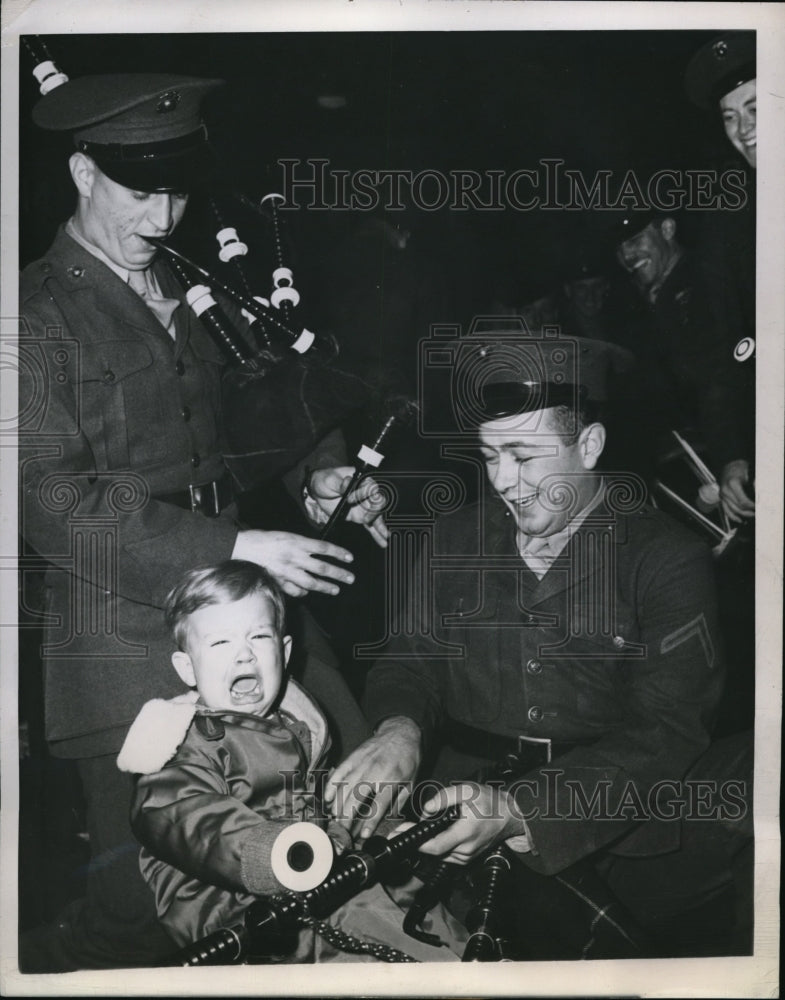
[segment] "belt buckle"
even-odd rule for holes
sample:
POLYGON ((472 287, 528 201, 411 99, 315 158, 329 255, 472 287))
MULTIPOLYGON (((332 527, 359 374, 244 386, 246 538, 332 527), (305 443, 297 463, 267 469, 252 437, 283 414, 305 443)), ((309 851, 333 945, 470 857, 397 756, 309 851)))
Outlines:
POLYGON ((199 486, 189 485, 188 488, 190 499, 191 511, 195 513, 201 511, 202 493, 202 487, 199 486))
POLYGON ((520 735, 517 737, 518 743, 518 754, 522 754, 526 748, 525 745, 539 749, 544 749, 546 757, 545 763, 551 764, 552 758, 552 739, 543 737, 535 737, 520 735))
POLYGON ((190 485, 188 488, 192 512, 198 512, 208 517, 217 517, 220 512, 220 506, 218 492, 218 484, 216 480, 200 486, 190 485))

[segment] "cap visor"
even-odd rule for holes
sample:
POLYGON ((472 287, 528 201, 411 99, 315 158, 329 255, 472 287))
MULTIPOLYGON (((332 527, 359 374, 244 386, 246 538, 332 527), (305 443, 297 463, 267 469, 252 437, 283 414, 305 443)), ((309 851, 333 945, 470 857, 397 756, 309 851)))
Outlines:
POLYGON ((94 157, 99 167, 110 179, 132 190, 147 192, 187 193, 197 188, 204 186, 214 179, 217 167, 214 155, 207 145, 185 155, 153 158, 136 161, 127 159, 119 160, 105 159, 99 156, 94 157))
POLYGON ((482 392, 481 420, 493 420, 541 410, 561 405, 575 407, 583 397, 585 393, 582 387, 570 384, 539 383, 531 386, 515 382, 487 383, 482 392))

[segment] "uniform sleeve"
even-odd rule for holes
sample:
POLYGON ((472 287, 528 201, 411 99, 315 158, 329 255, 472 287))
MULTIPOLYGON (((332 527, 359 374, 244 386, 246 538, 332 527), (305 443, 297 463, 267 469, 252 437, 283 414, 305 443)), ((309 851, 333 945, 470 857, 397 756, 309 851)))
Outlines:
POLYGON ((446 664, 443 659, 431 660, 422 659, 416 638, 407 637, 404 641, 405 648, 395 660, 378 660, 369 672, 363 704, 363 709, 372 730, 385 719, 394 716, 404 716, 415 722, 422 732, 426 752, 433 744, 444 718, 439 678, 445 676, 446 664))
POLYGON ((707 214, 703 222, 701 237, 695 254, 697 287, 704 305, 704 322, 698 333, 697 341, 703 354, 703 362, 698 371, 702 377, 701 420, 702 429, 719 472, 731 460, 754 459, 754 429, 755 363, 751 357, 746 360, 736 359, 734 349, 748 337, 753 342, 756 334, 755 297, 755 186, 748 194, 748 202, 738 211, 720 211, 707 214))
POLYGON ((676 540, 666 547, 650 547, 640 562, 636 598, 644 656, 625 662, 620 683, 622 723, 587 748, 577 748, 555 760, 552 767, 533 771, 523 777, 514 796, 526 819, 538 855, 526 855, 526 862, 546 874, 557 872, 610 843, 640 823, 668 815, 667 799, 684 791, 678 787, 688 769, 708 747, 713 714, 722 691, 723 673, 715 603, 713 566, 708 548, 696 543, 676 544, 676 540))
POLYGON ((373 665, 367 677, 362 708, 373 729, 384 719, 393 716, 407 716, 421 728, 426 749, 431 746, 444 719, 443 684, 448 671, 447 658, 434 655, 433 636, 439 637, 440 627, 434 607, 423 607, 423 593, 412 581, 421 579, 426 569, 424 556, 420 554, 414 565, 413 575, 401 593, 401 606, 392 623, 392 633, 380 658, 373 665))
POLYGON ((135 836, 153 856, 172 865, 200 882, 235 891, 263 894, 281 891, 282 887, 272 873, 270 855, 275 839, 292 821, 270 819, 260 815, 232 796, 228 785, 215 760, 195 748, 182 747, 175 761, 154 774, 140 776, 137 780, 131 811, 131 823, 135 836))

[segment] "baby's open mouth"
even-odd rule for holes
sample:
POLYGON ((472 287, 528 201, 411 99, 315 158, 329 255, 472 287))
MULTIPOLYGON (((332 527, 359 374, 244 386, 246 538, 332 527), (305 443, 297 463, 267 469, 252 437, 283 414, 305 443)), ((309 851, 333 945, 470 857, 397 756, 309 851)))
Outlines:
POLYGON ((232 683, 230 688, 232 699, 237 702, 245 702, 255 700, 260 696, 261 690, 259 680, 254 674, 237 677, 232 683))

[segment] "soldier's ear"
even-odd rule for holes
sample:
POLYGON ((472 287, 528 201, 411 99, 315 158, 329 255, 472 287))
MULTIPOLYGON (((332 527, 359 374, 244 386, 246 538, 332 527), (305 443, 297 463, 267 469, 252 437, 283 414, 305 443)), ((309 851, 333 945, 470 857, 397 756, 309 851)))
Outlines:
POLYGON ((86 198, 90 197, 96 174, 96 165, 91 157, 81 152, 76 152, 69 158, 69 167, 73 181, 80 196, 86 198))
POLYGON ((183 682, 186 686, 191 688, 196 687, 196 680, 192 662, 188 654, 181 650, 178 650, 172 653, 171 660, 172 664, 183 682))
POLYGON ((595 467, 604 449, 606 438, 605 427, 600 423, 595 422, 583 428, 578 439, 582 464, 585 469, 590 470, 595 467))

